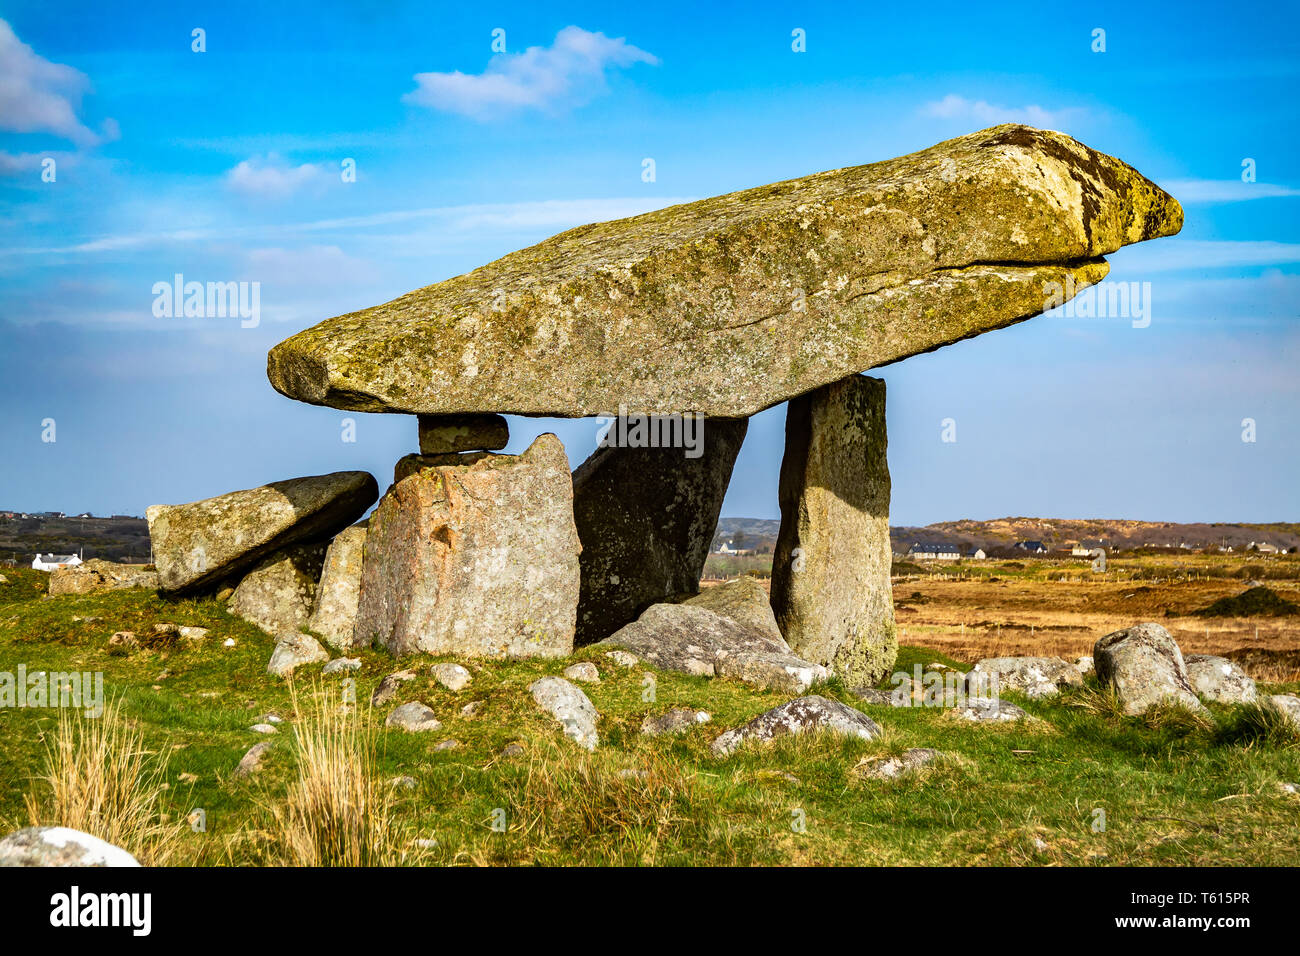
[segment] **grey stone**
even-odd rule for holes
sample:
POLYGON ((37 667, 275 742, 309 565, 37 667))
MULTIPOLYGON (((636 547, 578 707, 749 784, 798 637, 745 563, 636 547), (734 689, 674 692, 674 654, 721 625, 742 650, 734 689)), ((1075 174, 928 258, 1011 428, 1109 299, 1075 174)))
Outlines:
POLYGON ((657 717, 646 716, 641 726, 641 733, 650 736, 683 733, 701 724, 711 722, 711 715, 707 712, 684 708, 674 708, 657 717))
POLYGON ((691 427, 702 427, 702 455, 688 458, 683 448, 601 447, 573 473, 574 516, 582 546, 576 644, 597 642, 633 620, 649 605, 699 591, 699 582, 736 457, 747 429, 747 420, 707 419, 691 427))
POLYGON ((1037 698, 1056 695, 1063 688, 1082 685, 1083 675, 1076 666, 1062 659, 1051 657, 1015 656, 980 659, 966 676, 966 692, 978 696, 990 696, 992 691, 1015 690, 1031 698, 1037 698))
POLYGON ((250 727, 250 730, 257 733, 268 734, 273 734, 278 732, 277 728, 272 723, 256 723, 250 727))
POLYGON ((442 725, 435 715, 432 709, 422 702, 416 701, 399 705, 390 712, 385 721, 386 726, 400 729, 410 732, 425 732, 441 729, 442 725))
POLYGON ((355 646, 354 629, 358 604, 367 528, 365 523, 348 527, 339 532, 330 543, 324 559, 315 601, 308 626, 311 631, 321 636, 328 645, 338 650, 347 650, 355 646))
POLYGON ((1018 706, 996 698, 968 697, 946 713, 963 721, 1001 723, 1019 721, 1032 721, 1037 719, 1018 706))
POLYGON ((860 765, 859 774, 872 779, 893 779, 933 763, 940 755, 938 751, 928 748, 912 748, 899 755, 865 761, 860 765))
POLYGON ((361 661, 357 658, 338 658, 328 662, 322 670, 322 675, 332 675, 338 673, 344 673, 359 670, 361 666, 361 661))
POLYGON ((379 496, 375 479, 365 472, 341 472, 328 475, 288 480, 183 505, 153 505, 146 510, 160 589, 173 594, 200 591, 249 570, 271 554, 295 544, 326 539, 358 519, 379 496))
POLYGON ((868 740, 878 738, 881 733, 880 727, 870 718, 853 708, 834 700, 813 695, 798 698, 759 715, 744 725, 724 733, 713 742, 711 750, 716 756, 724 756, 732 753, 747 741, 769 742, 781 736, 811 732, 826 732, 868 740))
POLYGON ((544 677, 530 685, 529 689, 538 707, 556 719, 563 727, 564 735, 586 749, 594 751, 599 742, 598 726, 599 716, 594 706, 582 690, 570 682, 558 677, 544 677))
POLYGON ((600 683, 599 672, 595 665, 589 662, 580 662, 567 667, 563 672, 563 676, 570 680, 591 683, 600 683))
POLYGON ((389 490, 370 519, 356 628, 361 643, 377 642, 398 655, 416 652, 471 657, 557 657, 571 654, 579 584, 578 538, 573 519, 568 463, 561 442, 550 433, 539 436, 523 455, 489 458, 468 466, 450 466, 427 469, 401 481, 389 490))
POLYGON ((372 694, 371 699, 371 706, 380 706, 395 698, 402 684, 416 679, 416 674, 410 670, 402 670, 385 676, 372 694))
POLYGON ((776 641, 786 643, 778 625, 767 591, 756 577, 743 575, 735 579, 721 584, 705 587, 697 594, 683 601, 687 605, 702 608, 751 626, 776 641))
POLYGON ((451 691, 458 691, 469 685, 471 681, 471 674, 464 666, 454 663, 440 663, 432 667, 431 675, 441 685, 451 691))
POLYGON ((139 867, 139 862, 128 851, 82 831, 60 826, 36 826, 18 830, 0 838, 0 867, 139 867))
POLYGON ((479 415, 450 415, 428 416, 418 416, 419 445, 422 455, 441 455, 469 451, 486 450, 493 451, 505 448, 509 441, 508 423, 504 417, 494 414, 479 415))
POLYGON ((690 604, 658 604, 648 609, 634 622, 622 628, 600 644, 619 648, 660 669, 697 676, 726 676, 762 687, 798 693, 828 676, 825 669, 794 656, 781 640, 742 622, 690 604))
POLYGON ((85 594, 129 588, 157 589, 159 582, 157 571, 100 559, 92 558, 79 565, 57 569, 51 572, 48 584, 48 595, 53 596, 68 594, 85 594))
POLYGON ((435 414, 492 413, 577 417, 615 413, 623 403, 632 413, 665 414, 691 409, 710 416, 742 418, 850 375, 1038 315, 1048 306, 1047 282, 1086 288, 1107 274, 1103 256, 1127 244, 1178 232, 1184 218, 1177 202, 1130 167, 1059 133, 1008 124, 973 133, 897 159, 830 171, 572 230, 461 275, 369 309, 327 320, 277 345, 268 356, 268 377, 276 390, 302 401, 354 410, 435 414))
POLYGON ((873 685, 892 669, 898 651, 890 578, 892 555, 889 533, 890 481, 886 458, 885 385, 882 380, 854 375, 792 400, 787 409, 786 442, 779 483, 781 522, 773 563, 772 604, 781 632, 795 654, 826 667, 852 685, 873 685))
POLYGON ((1257 697, 1256 682, 1238 665, 1226 658, 1206 655, 1187 655, 1185 659, 1188 681, 1194 692, 1201 697, 1221 703, 1235 703, 1240 704, 1256 702, 1257 697))
POLYGON ((1083 656, 1076 659, 1075 666, 1083 676, 1095 672, 1094 660, 1092 656, 1083 656))
POLYGON ((269 557, 239 582, 228 605, 229 611, 274 636, 280 637, 297 633, 309 623, 325 556, 325 546, 318 544, 292 547, 269 557))
POLYGON ((1158 702, 1176 703, 1197 711, 1203 708, 1188 680, 1186 665, 1178 645, 1164 628, 1154 623, 1142 623, 1106 635, 1097 641, 1093 654, 1097 678, 1102 685, 1114 687, 1124 713, 1131 715, 1141 714, 1158 702))
POLYGON ((626 669, 634 667, 639 664, 639 659, 634 655, 626 651, 618 650, 605 652, 604 656, 612 661, 618 666, 626 669))
POLYGON ((262 741, 250 747, 240 761, 234 773, 237 778, 250 776, 260 771, 263 765, 262 761, 267 751, 271 749, 272 745, 271 741, 262 741))
POLYGON ((305 634, 290 634, 283 637, 278 641, 267 667, 267 672, 273 676, 290 677, 298 666, 330 660, 328 652, 313 638, 305 634))
POLYGON ((1266 697, 1263 706, 1285 718, 1296 730, 1300 732, 1300 696, 1280 694, 1266 697))

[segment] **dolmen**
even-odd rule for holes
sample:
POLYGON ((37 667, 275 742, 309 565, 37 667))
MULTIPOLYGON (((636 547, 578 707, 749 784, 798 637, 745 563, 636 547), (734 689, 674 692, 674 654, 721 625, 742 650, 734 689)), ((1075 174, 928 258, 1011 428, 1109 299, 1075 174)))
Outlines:
MULTIPOLYGON (((684 633, 678 617, 702 616, 691 605, 750 415, 789 402, 779 493, 781 520, 769 600, 780 635, 767 635, 763 653, 781 655, 783 673, 838 674, 854 686, 873 683, 892 668, 897 646, 890 589, 889 500, 884 382, 864 372, 1038 315, 1107 275, 1105 256, 1127 244, 1178 233, 1183 215, 1178 202, 1131 167, 1061 134, 1008 123, 895 159, 831 171, 576 229, 376 307, 328 319, 272 348, 266 371, 275 390, 300 401, 346 410, 416 415, 420 451, 404 457, 368 525, 337 546, 321 539, 322 520, 295 542, 272 522, 257 537, 255 559, 230 560, 215 541, 205 545, 210 558, 248 570, 297 542, 329 545, 317 591, 328 612, 308 611, 308 626, 340 648, 375 643, 392 651, 491 656, 557 656, 616 635, 654 609, 628 646, 644 647, 647 633, 684 633), (610 437, 571 476, 560 440, 544 434, 520 455, 503 454, 509 438, 505 415, 605 419, 610 437)), ((219 573, 166 570, 158 565, 165 589, 212 584, 219 573)), ((330 514, 336 533, 356 522, 352 506, 330 514)), ((156 540, 176 537, 175 520, 160 511, 156 540)), ((730 656, 710 643, 710 667, 730 656)))

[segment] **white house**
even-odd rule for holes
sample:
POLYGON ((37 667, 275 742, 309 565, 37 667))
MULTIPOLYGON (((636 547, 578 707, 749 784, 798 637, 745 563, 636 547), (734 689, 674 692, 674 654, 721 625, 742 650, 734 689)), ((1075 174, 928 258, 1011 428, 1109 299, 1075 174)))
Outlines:
POLYGON ((61 568, 78 566, 83 563, 81 557, 77 555, 60 555, 50 554, 44 556, 38 552, 33 561, 32 566, 35 570, 53 571, 61 568))
POLYGON ((987 558, 987 554, 984 549, 976 547, 971 550, 966 556, 967 558, 975 560, 984 560, 987 558))
POLYGON ((948 543, 920 542, 914 542, 905 557, 923 560, 948 560, 955 561, 960 559, 961 555, 960 546, 948 543))

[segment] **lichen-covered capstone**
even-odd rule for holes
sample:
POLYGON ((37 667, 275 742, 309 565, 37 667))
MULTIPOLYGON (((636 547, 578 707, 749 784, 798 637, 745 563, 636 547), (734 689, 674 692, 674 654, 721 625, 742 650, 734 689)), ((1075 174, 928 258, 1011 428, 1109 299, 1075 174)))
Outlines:
POLYGON ((582 226, 474 270, 375 307, 324 321, 274 347, 267 358, 273 387, 297 400, 352 410, 441 414, 496 412, 569 417, 687 412, 738 418, 853 374, 1039 314, 1056 298, 1047 287, 1080 289, 1101 280, 1109 268, 1101 257, 1127 244, 1179 232, 1183 213, 1177 202, 1126 164, 1055 132, 1002 124, 896 159, 808 176, 610 222, 582 226))
POLYGON ((826 666, 852 686, 871 686, 890 671, 898 652, 891 586, 891 549, 889 531, 890 480, 886 458, 885 383, 878 379, 855 375, 791 401, 787 410, 786 445, 779 480, 781 523, 773 561, 772 604, 780 630, 796 655, 826 666))
POLYGON ((153 505, 146 512, 161 591, 176 593, 200 591, 253 567, 269 554, 300 542, 323 540, 360 518, 378 497, 378 484, 369 473, 352 471, 288 480, 182 505, 153 505))
POLYGON ((539 436, 524 454, 516 456, 493 455, 471 464, 428 467, 393 485, 370 518, 355 629, 355 641, 364 645, 377 642, 395 654, 422 653, 476 657, 564 656, 572 652, 578 592, 580 546, 573 518, 572 487, 566 454, 558 438, 550 433, 539 436))
POLYGON ((699 422, 702 454, 689 458, 681 447, 601 447, 573 473, 574 517, 582 544, 581 579, 576 641, 580 646, 598 641, 635 619, 646 607, 684 593, 696 593, 735 461, 747 429, 747 420, 705 419, 699 422))

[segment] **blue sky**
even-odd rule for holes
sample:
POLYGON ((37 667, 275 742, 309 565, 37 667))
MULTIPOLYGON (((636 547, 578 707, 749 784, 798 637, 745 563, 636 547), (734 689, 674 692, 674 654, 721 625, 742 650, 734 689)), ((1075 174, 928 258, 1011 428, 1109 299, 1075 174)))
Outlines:
MULTIPOLYGON (((266 349, 314 322, 447 278, 574 225, 911 151, 1009 119, 1061 130, 1132 164, 1184 201, 1183 234, 1115 253, 1109 281, 1151 283, 1151 322, 1049 315, 886 368, 895 524, 1014 515, 1222 521, 1298 520, 1300 424, 1300 163, 1296 10, 1188 3, 1003 6, 934 3, 892 15, 862 4, 591 4, 367 5, 317 3, 0 3, 0 508, 128 513, 298 475, 361 467, 387 483, 395 460, 416 448, 415 420, 307 407, 276 394, 265 380, 266 349), (237 318, 155 318, 152 286, 179 273, 188 280, 260 282, 260 324, 249 329, 237 318), (805 30, 806 52, 792 51, 792 30, 805 30), (655 159, 655 182, 641 179, 644 158, 655 159), (356 182, 342 182, 343 161, 355 161, 356 182), (955 421, 956 442, 942 441, 944 419, 955 421), (193 52, 193 29, 204 29, 205 52, 193 52), (1254 420, 1255 442, 1242 441, 1243 419, 1254 420), (342 441, 347 417, 356 419, 355 442, 342 441), (1092 52, 1096 28, 1105 30, 1105 52, 1092 52), (1254 160, 1255 182, 1242 182, 1244 160, 1254 160), (505 53, 491 50, 496 29, 504 30, 505 53)), ((723 514, 774 518, 784 416, 782 406, 754 418, 723 514)), ((576 466, 595 445, 596 422, 512 419, 512 451, 555 429, 576 466)))

